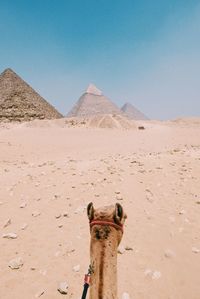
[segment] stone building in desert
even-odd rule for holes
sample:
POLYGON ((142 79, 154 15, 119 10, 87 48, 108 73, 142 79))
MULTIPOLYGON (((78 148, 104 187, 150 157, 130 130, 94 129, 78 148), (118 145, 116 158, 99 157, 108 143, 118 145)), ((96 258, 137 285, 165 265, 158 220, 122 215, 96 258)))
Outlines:
POLYGON ((0 76, 0 121, 17 121, 19 122, 24 121, 28 121, 36 119, 50 119, 61 118, 62 116, 58 111, 43 98, 31 87, 14 72, 10 69, 6 69, 0 76))

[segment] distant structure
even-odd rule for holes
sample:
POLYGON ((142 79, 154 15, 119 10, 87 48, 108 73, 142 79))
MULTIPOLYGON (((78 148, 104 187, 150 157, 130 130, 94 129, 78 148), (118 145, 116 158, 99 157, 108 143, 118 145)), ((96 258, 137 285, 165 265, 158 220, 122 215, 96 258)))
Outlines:
POLYGON ((6 69, 0 76, 0 121, 29 121, 35 119, 52 119, 59 118, 63 117, 58 111, 43 98, 35 91, 24 81, 13 71, 10 69, 6 69))
POLYGON ((130 119, 135 120, 149 120, 149 118, 136 108, 131 104, 130 103, 126 103, 126 105, 125 103, 121 109, 122 112, 126 114, 125 115, 130 119))
POLYGON ((67 115, 67 117, 86 117, 101 114, 114 114, 121 115, 122 111, 113 103, 105 96, 102 93, 95 85, 91 84, 90 84, 87 89, 85 93, 80 97, 78 101, 72 109, 67 115))

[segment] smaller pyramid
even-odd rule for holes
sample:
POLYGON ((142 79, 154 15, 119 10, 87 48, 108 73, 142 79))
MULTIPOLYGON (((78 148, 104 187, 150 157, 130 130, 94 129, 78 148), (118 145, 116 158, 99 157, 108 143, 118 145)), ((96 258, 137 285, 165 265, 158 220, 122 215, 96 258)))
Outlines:
POLYGON ((129 103, 125 103, 121 109, 122 112, 126 114, 125 115, 130 119, 137 120, 149 120, 149 118, 144 114, 136 108, 131 104, 129 103))
POLYGON ((6 69, 0 76, 0 121, 28 121, 36 119, 50 119, 61 118, 62 116, 58 111, 43 98, 23 80, 11 69, 6 69))
POLYGON ((111 101, 105 96, 102 93, 95 85, 91 84, 89 84, 88 88, 87 88, 85 93, 81 96, 70 112, 67 115, 67 117, 85 117, 97 115, 102 114, 100 115, 109 114, 117 114, 121 115, 122 111, 111 101))

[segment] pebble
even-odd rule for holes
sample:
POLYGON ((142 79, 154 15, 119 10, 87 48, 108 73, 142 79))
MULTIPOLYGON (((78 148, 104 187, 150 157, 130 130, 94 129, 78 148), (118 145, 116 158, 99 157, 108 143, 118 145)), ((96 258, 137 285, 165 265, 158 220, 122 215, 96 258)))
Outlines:
POLYGON ((35 296, 35 298, 39 298, 40 297, 44 294, 44 290, 42 290, 38 292, 35 296))
POLYGON ((24 201, 22 204, 21 202, 20 208, 25 208, 27 205, 26 201, 25 203, 24 201))
POLYGON ((69 217, 69 214, 66 212, 64 212, 63 215, 63 217, 69 217))
POLYGON ((57 219, 59 219, 61 216, 60 212, 59 214, 56 214, 55 217, 57 219))
POLYGON ((154 271, 152 277, 152 279, 156 280, 154 279, 159 279, 161 276, 161 272, 157 271, 154 271))
POLYGON ((120 245, 118 248, 118 253, 121 254, 125 253, 125 249, 124 246, 120 245))
POLYGON ((21 257, 17 257, 19 258, 12 259, 9 263, 8 266, 12 269, 18 269, 22 267, 23 265, 23 261, 21 257))
POLYGON ((116 200, 123 200, 123 197, 121 195, 117 194, 116 196, 116 200))
POLYGON ((10 218, 6 220, 3 226, 3 228, 5 228, 11 224, 11 219, 10 218))
POLYGON ((40 215, 41 213, 38 211, 34 211, 32 214, 33 217, 36 217, 40 215))
POLYGON ((122 295, 122 299, 130 299, 130 297, 128 293, 124 292, 122 295))
POLYGON ((133 251, 133 248, 129 246, 127 246, 126 245, 125 250, 129 251, 133 251))
POLYGON ((197 247, 192 247, 192 252, 197 253, 199 253, 200 251, 200 249, 196 248, 197 247))
POLYGON ((149 276, 154 280, 156 280, 160 278, 161 276, 161 272, 157 271, 153 271, 150 269, 146 269, 145 272, 145 276, 149 276))
POLYGON ((165 249, 164 256, 167 258, 171 258, 175 256, 175 254, 172 250, 168 249, 166 251, 165 249))
POLYGON ((57 289, 61 294, 67 294, 68 290, 68 286, 67 282, 60 282, 57 289))
POLYGON ((28 226, 28 225, 29 224, 25 223, 21 226, 21 230, 25 230, 28 226))
POLYGON ((120 191, 118 190, 114 192, 116 193, 114 194, 120 194, 120 191))
POLYGON ((80 270, 80 265, 77 265, 73 267, 73 271, 75 272, 79 272, 80 270))
POLYGON ((8 234, 3 234, 3 238, 12 239, 16 239, 18 237, 16 233, 6 233, 8 234))

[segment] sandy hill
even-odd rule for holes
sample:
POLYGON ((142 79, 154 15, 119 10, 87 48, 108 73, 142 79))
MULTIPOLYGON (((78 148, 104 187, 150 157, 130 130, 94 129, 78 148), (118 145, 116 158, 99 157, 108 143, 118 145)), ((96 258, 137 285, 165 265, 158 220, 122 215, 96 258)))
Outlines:
POLYGON ((85 93, 80 97, 78 101, 72 109, 68 114, 67 117, 73 117, 88 116, 101 114, 122 114, 121 110, 105 96, 102 93, 97 87, 92 84, 90 84, 85 93))
POLYGON ((121 111, 123 111, 127 116, 128 117, 131 119, 138 120, 148 120, 149 118, 136 108, 131 104, 129 103, 125 103, 121 109, 121 111))
POLYGON ((35 119, 48 119, 59 118, 63 116, 51 105, 34 90, 13 71, 10 69, 6 69, 0 76, 0 121, 27 121, 35 119))

